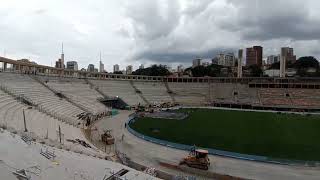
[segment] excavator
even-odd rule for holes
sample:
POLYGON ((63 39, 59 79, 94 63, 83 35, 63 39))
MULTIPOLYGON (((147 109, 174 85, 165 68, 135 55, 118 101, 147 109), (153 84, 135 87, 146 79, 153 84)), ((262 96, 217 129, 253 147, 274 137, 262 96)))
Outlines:
POLYGON ((101 135, 101 140, 107 144, 107 145, 111 145, 114 144, 115 139, 114 138, 111 134, 111 130, 106 130, 105 129, 104 134, 101 135))
POLYGON ((190 152, 188 156, 182 159, 182 161, 180 161, 179 165, 181 165, 185 164, 190 167, 204 170, 208 170, 210 165, 210 161, 208 157, 208 151, 206 150, 200 149, 196 149, 196 147, 193 147, 190 152))

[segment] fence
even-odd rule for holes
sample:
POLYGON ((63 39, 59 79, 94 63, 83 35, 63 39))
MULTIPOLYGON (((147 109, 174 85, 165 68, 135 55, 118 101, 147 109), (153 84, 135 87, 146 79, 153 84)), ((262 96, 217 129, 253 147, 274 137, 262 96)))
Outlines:
MULTIPOLYGON (((272 158, 264 156, 260 156, 244 154, 232 152, 220 150, 208 148, 201 148, 208 150, 209 154, 239 159, 246 160, 261 162, 265 162, 269 163, 287 165, 300 165, 313 167, 318 166, 320 166, 320 162, 318 161, 308 161, 294 160, 280 159, 272 158)), ((134 115, 130 115, 128 120, 128 124, 127 128, 129 132, 137 137, 153 143, 173 148, 188 151, 190 151, 194 146, 187 145, 183 144, 175 143, 159 139, 144 135, 134 130, 130 127, 130 124, 135 122, 136 120, 134 115)))

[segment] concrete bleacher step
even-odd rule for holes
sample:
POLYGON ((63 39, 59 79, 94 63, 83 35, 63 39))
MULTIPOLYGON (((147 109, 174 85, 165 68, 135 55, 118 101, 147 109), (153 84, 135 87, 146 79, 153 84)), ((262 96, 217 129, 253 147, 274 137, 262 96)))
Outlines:
POLYGON ((171 88, 169 86, 168 82, 166 81, 165 80, 164 84, 166 88, 167 92, 168 93, 172 100, 172 102, 176 103, 176 100, 174 94, 175 92, 171 90, 171 88))
POLYGON ((136 94, 138 94, 143 101, 148 105, 151 103, 144 97, 144 96, 141 91, 142 90, 140 90, 135 86, 133 81, 129 81, 130 83, 130 84, 134 90, 135 90, 136 94), (140 92, 140 93, 136 93, 138 92, 140 92))
POLYGON ((174 102, 168 93, 166 88, 163 83, 145 82, 134 82, 135 87, 139 89, 144 97, 148 100, 148 102, 156 104, 171 102, 174 102))

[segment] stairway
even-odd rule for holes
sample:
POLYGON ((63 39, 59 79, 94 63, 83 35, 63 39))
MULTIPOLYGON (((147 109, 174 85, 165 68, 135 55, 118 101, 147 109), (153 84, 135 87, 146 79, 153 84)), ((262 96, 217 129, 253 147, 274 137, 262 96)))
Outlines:
POLYGON ((148 100, 144 97, 141 91, 134 85, 133 81, 129 81, 132 87, 134 88, 136 94, 137 93, 140 97, 148 106, 150 104, 148 100))
POLYGON ((176 100, 174 96, 174 93, 170 88, 167 81, 164 82, 164 83, 167 90, 167 92, 171 98, 173 103, 176 103, 176 100))
POLYGON ((260 105, 263 106, 263 102, 262 102, 259 90, 258 88, 256 94, 257 92, 257 95, 259 102, 260 105))
POLYGON ((284 89, 286 94, 290 95, 288 97, 290 101, 291 104, 289 105, 294 106, 294 101, 293 103, 292 97, 288 89, 286 89, 288 88, 284 89))

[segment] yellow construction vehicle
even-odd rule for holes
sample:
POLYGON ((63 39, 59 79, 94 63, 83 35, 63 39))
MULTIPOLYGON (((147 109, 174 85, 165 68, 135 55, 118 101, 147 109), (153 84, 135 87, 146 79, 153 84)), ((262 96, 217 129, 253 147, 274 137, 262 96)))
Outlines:
POLYGON ((210 165, 210 161, 208 157, 208 151, 206 150, 201 149, 197 149, 194 147, 190 152, 188 156, 184 158, 183 159, 179 164, 180 165, 186 164, 187 166, 199 169, 208 170, 210 165))
POLYGON ((114 138, 111 134, 111 131, 113 130, 106 130, 105 129, 104 134, 101 135, 101 140, 107 144, 107 145, 111 145, 114 144, 115 139, 114 138))

